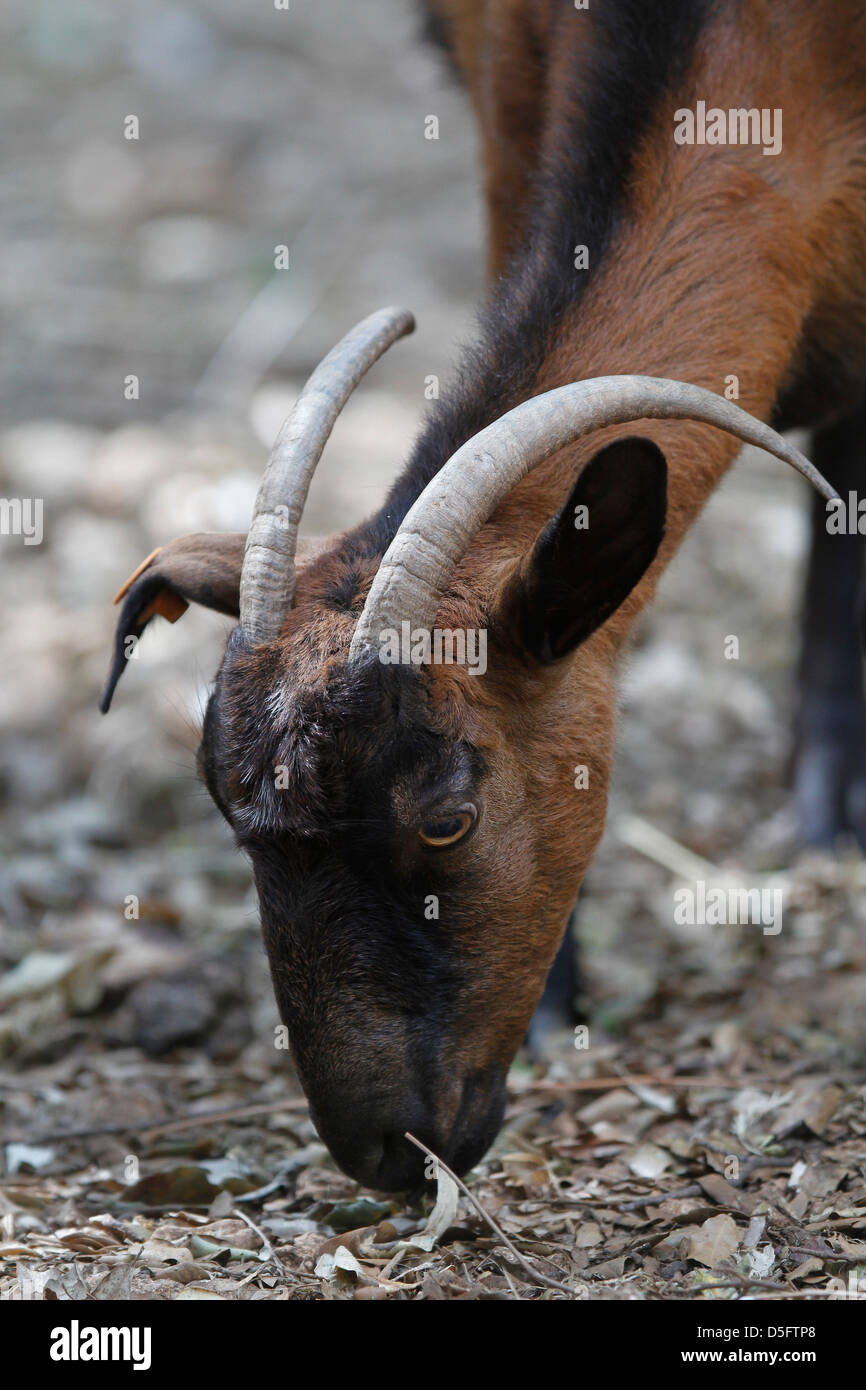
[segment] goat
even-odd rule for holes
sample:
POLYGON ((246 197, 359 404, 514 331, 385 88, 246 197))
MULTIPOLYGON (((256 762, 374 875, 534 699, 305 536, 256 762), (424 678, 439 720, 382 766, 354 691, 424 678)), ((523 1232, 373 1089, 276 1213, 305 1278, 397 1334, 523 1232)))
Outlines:
POLYGON ((864 825, 863 687, 857 639, 855 545, 827 545, 826 506, 836 490, 776 429, 814 426, 819 463, 842 487, 861 468, 866 374, 866 13, 861 2, 839 0, 831 26, 812 0, 601 0, 586 10, 552 0, 432 0, 431 17, 465 79, 481 125, 489 213, 491 285, 477 344, 428 420, 409 462, 373 519, 321 542, 297 542, 309 480, 340 408, 371 363, 412 327, 411 314, 387 309, 362 322, 316 369, 281 432, 261 485, 249 534, 183 536, 151 555, 125 585, 103 711, 125 666, 126 644, 158 613, 174 621, 192 601, 236 618, 204 719, 199 765, 211 795, 252 862, 276 998, 316 1126, 342 1168, 375 1189, 402 1189, 420 1179, 423 1159, 402 1137, 408 1129, 462 1173, 480 1159, 502 1123, 506 1073, 541 996, 603 826, 613 751, 616 664, 637 613, 744 440, 795 466, 818 490, 805 691, 801 799, 817 837, 864 825), (680 114, 706 98, 726 109, 754 105, 785 114, 783 148, 774 158, 753 144, 680 143, 680 114), (488 634, 487 673, 425 660, 426 641, 433 629, 488 634), (421 644, 418 662, 380 660, 385 634, 406 631, 421 644), (722 395, 729 376, 739 378, 741 406, 722 395))

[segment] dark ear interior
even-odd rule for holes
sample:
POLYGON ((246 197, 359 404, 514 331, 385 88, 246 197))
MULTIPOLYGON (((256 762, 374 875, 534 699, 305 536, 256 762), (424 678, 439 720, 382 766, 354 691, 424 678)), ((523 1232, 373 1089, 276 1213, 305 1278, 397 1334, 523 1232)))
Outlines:
POLYGON ((545 528, 506 589, 499 618, 532 657, 543 664, 561 659, 583 642, 610 617, 631 592, 654 559, 665 532, 667 467, 663 453, 651 440, 636 437, 618 440, 598 452, 583 470, 564 508, 545 528))
POLYGON ((195 533, 175 540, 155 551, 137 568, 120 590, 113 602, 122 604, 116 628, 112 661, 99 707, 104 714, 108 711, 118 681, 127 663, 129 652, 128 638, 138 639, 152 618, 159 614, 174 623, 185 611, 191 602, 237 618, 239 610, 239 587, 246 537, 244 533, 195 533))

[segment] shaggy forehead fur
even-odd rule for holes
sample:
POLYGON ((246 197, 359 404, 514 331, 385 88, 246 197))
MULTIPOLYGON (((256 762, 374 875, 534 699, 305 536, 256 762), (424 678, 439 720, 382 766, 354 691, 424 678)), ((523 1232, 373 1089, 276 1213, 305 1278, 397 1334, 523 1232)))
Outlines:
POLYGON ((335 835, 347 830, 388 831, 415 823, 424 809, 448 797, 471 794, 483 772, 483 757, 464 735, 464 721, 458 717, 454 697, 439 700, 428 669, 381 663, 374 651, 350 667, 334 639, 336 629, 352 627, 320 613, 317 624, 294 622, 279 642, 266 649, 248 647, 239 629, 231 639, 206 718, 203 744, 206 774, 213 780, 241 837, 272 834, 335 835))

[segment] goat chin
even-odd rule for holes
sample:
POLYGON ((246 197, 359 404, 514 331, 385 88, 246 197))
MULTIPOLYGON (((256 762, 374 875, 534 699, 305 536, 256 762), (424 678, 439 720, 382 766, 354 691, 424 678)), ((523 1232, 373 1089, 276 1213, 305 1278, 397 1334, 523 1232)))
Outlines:
POLYGON ((409 1132, 460 1176, 469 1171, 484 1155, 500 1129, 506 1102, 505 1072, 485 1076, 483 1080, 475 1076, 465 1083, 456 1120, 447 1131, 437 1122, 435 1097, 428 1105, 416 1094, 391 1094, 383 1101, 368 1092, 322 1103, 311 1098, 311 1113, 318 1132, 342 1171, 365 1186, 381 1191, 399 1191, 419 1187, 430 1173, 426 1156, 405 1137, 409 1132))

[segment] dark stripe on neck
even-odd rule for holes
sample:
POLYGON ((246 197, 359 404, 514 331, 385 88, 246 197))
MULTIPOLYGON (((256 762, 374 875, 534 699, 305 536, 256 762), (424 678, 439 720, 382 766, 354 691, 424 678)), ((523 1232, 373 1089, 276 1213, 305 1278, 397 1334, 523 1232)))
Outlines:
POLYGON ((566 26, 592 21, 591 89, 583 99, 571 93, 573 116, 565 123, 559 113, 556 147, 547 149, 535 183, 526 256, 518 259, 493 288, 479 315, 479 340, 466 352, 455 379, 429 417, 409 461, 380 512, 352 536, 366 554, 384 553, 407 511, 452 453, 475 433, 530 396, 562 316, 579 301, 604 256, 623 213, 628 179, 635 153, 662 98, 686 77, 701 32, 717 0, 597 0, 588 12, 558 11, 549 41, 553 52, 566 26), (583 243, 589 248, 589 271, 574 270, 574 246, 583 243))

